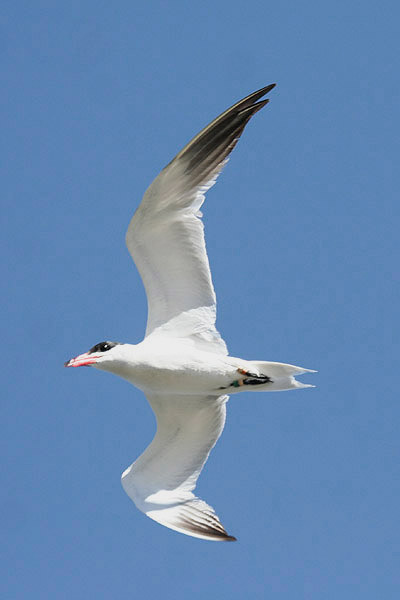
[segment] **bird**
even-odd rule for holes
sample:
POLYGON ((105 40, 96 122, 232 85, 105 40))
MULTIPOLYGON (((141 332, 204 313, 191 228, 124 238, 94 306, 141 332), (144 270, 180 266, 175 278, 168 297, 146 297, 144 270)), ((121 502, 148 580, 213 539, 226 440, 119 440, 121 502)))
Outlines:
POLYGON ((144 392, 155 415, 157 427, 155 435, 149 446, 123 473, 121 479, 123 488, 139 510, 155 521, 173 530, 200 539, 216 541, 236 541, 235 537, 228 534, 213 508, 193 493, 200 473, 224 427, 228 396, 245 391, 276 391, 314 387, 299 381, 294 377, 313 370, 277 362, 247 360, 229 356, 226 344, 216 328, 216 299, 206 250, 201 209, 207 190, 213 186, 250 119, 270 101, 265 97, 277 84, 270 84, 243 98, 216 118, 188 143, 159 174, 147 189, 129 225, 126 236, 127 247, 143 281, 147 297, 148 310, 147 325, 144 340, 137 344, 106 341, 95 344, 90 350, 67 361, 65 367, 89 366, 120 376, 144 392))

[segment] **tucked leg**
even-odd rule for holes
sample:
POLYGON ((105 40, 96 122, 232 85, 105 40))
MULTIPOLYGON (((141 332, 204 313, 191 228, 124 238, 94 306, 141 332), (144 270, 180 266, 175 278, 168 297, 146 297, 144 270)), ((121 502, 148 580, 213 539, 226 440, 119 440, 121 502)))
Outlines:
MULTIPOLYGON (((263 385, 267 383, 272 383, 273 381, 269 376, 261 374, 259 375, 256 374, 243 369, 238 368, 237 371, 240 375, 246 376, 242 379, 235 380, 227 387, 240 387, 248 385, 263 385)), ((222 389, 228 389, 226 388, 219 388, 222 389)))

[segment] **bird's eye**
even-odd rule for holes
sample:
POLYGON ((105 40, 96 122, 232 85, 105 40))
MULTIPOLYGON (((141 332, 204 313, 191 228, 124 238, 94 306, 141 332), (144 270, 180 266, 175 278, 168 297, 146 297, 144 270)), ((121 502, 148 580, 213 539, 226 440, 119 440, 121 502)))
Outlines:
POLYGON ((118 344, 114 342, 105 341, 97 344, 94 346, 89 350, 89 354, 95 353, 98 352, 106 352, 118 344))

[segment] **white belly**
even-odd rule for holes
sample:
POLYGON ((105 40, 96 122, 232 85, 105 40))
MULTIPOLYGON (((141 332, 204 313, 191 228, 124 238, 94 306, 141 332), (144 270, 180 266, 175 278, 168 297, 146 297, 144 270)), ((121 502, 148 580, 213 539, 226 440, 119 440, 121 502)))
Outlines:
POLYGON ((125 360, 118 364, 113 363, 112 368, 108 369, 106 363, 99 364, 98 368, 110 371, 128 381, 145 392, 162 393, 169 394, 173 393, 180 394, 213 394, 218 395, 222 393, 221 388, 229 386, 237 377, 238 360, 221 354, 207 353, 185 345, 171 344, 164 346, 147 345, 143 343, 135 346, 135 354, 130 353, 131 360, 125 360))

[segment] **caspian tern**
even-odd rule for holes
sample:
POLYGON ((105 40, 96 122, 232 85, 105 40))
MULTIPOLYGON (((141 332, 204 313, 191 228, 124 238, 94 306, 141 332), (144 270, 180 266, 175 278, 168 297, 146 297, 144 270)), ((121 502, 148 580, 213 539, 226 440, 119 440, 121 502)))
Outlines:
POLYGON ((283 363, 246 360, 229 356, 226 345, 215 326, 216 300, 206 250, 200 209, 208 189, 213 185, 251 117, 268 103, 268 99, 261 100, 276 84, 271 84, 249 95, 224 112, 190 141, 161 172, 147 190, 129 225, 126 237, 127 246, 143 280, 148 302, 147 328, 144 340, 137 345, 107 341, 97 344, 88 351, 66 362, 67 367, 90 366, 113 373, 129 381, 144 392, 156 416, 157 431, 153 440, 144 452, 122 475, 123 488, 138 508, 151 518, 169 528, 197 538, 228 541, 236 540, 226 532, 213 508, 193 494, 199 474, 224 427, 228 395, 244 391, 272 391, 313 387, 297 381, 294 377, 310 370, 283 363))

